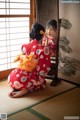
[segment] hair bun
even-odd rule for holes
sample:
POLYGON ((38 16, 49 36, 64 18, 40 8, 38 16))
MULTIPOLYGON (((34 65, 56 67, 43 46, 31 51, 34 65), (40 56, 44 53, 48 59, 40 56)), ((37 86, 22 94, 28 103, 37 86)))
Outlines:
POLYGON ((35 23, 32 25, 32 29, 30 33, 30 38, 38 40, 40 40, 43 36, 45 32, 45 30, 43 26, 39 23, 35 22, 37 23, 35 23))

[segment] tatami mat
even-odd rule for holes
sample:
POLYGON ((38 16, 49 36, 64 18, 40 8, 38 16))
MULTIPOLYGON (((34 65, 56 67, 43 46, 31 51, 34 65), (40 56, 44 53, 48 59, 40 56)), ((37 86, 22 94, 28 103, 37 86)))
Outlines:
POLYGON ((0 82, 0 113, 7 113, 9 115, 14 113, 15 112, 22 110, 24 110, 24 109, 29 107, 35 104, 37 104, 37 103, 42 101, 52 96, 54 96, 60 93, 75 87, 76 86, 69 83, 62 81, 61 82, 58 86, 54 87, 50 86, 50 84, 51 80, 47 80, 47 86, 45 90, 38 91, 33 93, 31 93, 21 98, 14 98, 16 99, 8 97, 9 87, 7 83, 7 80, 5 81, 0 82))
POLYGON ((52 99, 46 101, 35 106, 31 108, 32 112, 34 111, 35 113, 36 111, 45 116, 51 120, 62 120, 67 119, 65 120, 69 119, 71 120, 70 118, 73 118, 72 120, 74 119, 75 118, 73 117, 78 117, 79 119, 80 115, 80 88, 74 88, 74 89, 64 93, 65 94, 62 94, 52 98, 52 99))
POLYGON ((36 116, 35 115, 31 113, 26 110, 23 111, 18 113, 16 113, 16 114, 9 117, 8 118, 7 120, 42 120, 36 116))

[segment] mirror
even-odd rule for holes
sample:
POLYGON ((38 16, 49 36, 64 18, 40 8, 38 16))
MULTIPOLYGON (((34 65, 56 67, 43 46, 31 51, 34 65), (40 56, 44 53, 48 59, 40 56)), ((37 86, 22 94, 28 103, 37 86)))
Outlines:
MULTIPOLYGON (((57 28, 56 30, 57 34, 56 39, 57 37, 56 41, 57 45, 56 43, 56 53, 55 51, 56 54, 55 55, 51 55, 51 69, 46 77, 47 78, 51 78, 52 80, 51 85, 54 86, 57 84, 58 78, 58 47, 59 49, 58 44, 59 42, 58 41, 59 35, 58 37, 59 32, 58 34, 59 30, 58 29, 59 29, 58 25, 59 13, 59 6, 58 8, 59 4, 58 0, 53 0, 55 1, 51 0, 43 0, 45 1, 41 0, 38 0, 37 15, 37 20, 45 26, 46 29, 46 24, 49 20, 53 19, 56 20, 57 24, 57 28)), ((53 40, 54 41, 55 41, 54 37, 53 40)))
POLYGON ((57 78, 55 79, 59 78, 76 83, 76 84, 80 84, 80 79, 79 81, 80 75, 80 56, 79 58, 80 49, 79 45, 80 45, 80 26, 79 21, 80 23, 80 17, 79 13, 80 9, 80 1, 78 0, 77 1, 76 3, 76 0, 73 1, 71 0, 70 1, 64 0, 38 0, 37 5, 37 20, 45 26, 46 24, 49 19, 54 19, 58 21, 58 41, 57 50, 56 48, 57 53, 56 58, 54 58, 50 59, 54 61, 56 60, 56 65, 52 64, 51 69, 52 71, 49 72, 50 75, 46 77, 48 78, 52 78, 54 82, 54 74, 55 74, 57 78), (54 70, 55 68, 55 72, 54 70))

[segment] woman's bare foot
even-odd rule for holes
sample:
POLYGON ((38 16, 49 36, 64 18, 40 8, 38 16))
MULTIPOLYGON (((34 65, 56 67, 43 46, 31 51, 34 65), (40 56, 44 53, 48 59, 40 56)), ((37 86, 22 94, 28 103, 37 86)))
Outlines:
POLYGON ((27 92, 27 90, 26 89, 18 90, 13 89, 9 94, 9 97, 13 98, 17 98, 22 96, 26 94, 27 92))

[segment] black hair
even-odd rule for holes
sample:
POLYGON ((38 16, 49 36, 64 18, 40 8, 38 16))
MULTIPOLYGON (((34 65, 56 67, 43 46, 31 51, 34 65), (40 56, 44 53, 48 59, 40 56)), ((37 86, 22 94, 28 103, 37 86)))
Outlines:
POLYGON ((52 19, 48 21, 46 25, 46 28, 49 28, 51 25, 55 31, 57 28, 57 21, 54 19, 52 19))
POLYGON ((45 32, 45 28, 43 27, 44 26, 39 23, 35 22, 32 26, 30 34, 29 33, 30 38, 38 40, 42 40, 41 39, 43 36, 45 32))

